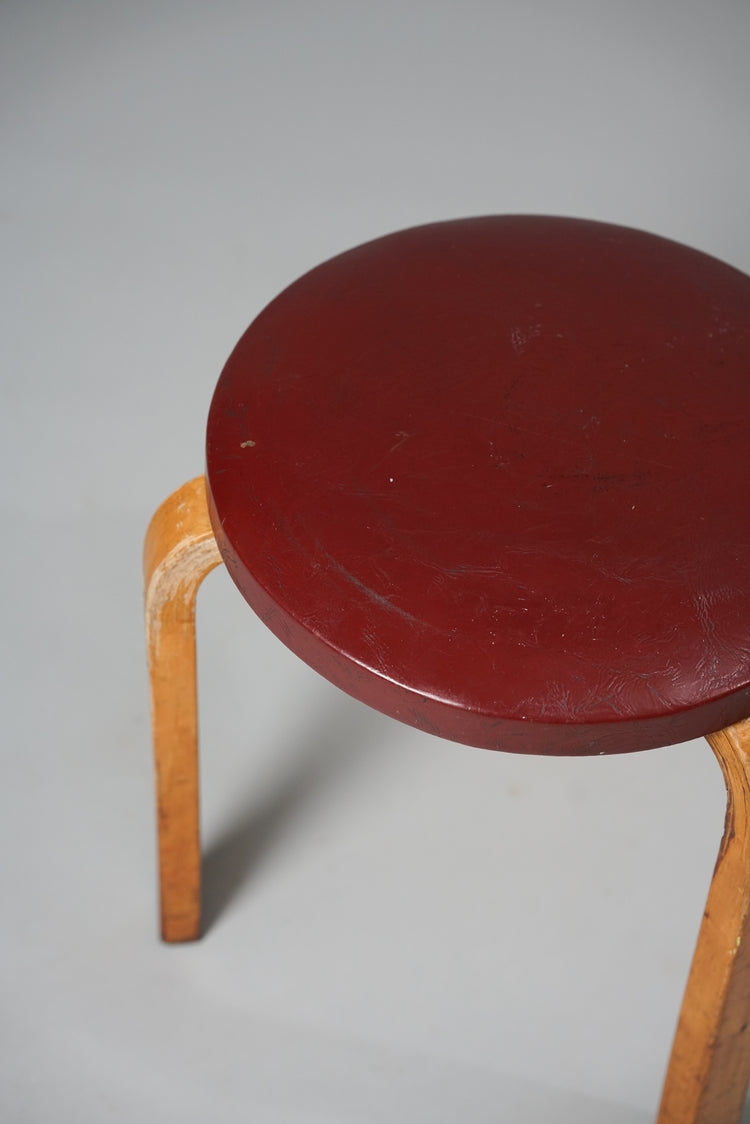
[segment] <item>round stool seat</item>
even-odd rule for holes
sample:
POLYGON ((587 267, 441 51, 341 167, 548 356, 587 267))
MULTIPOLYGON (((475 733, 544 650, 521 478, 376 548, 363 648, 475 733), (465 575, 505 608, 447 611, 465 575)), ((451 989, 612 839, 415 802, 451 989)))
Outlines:
POLYGON ((283 642, 345 691, 411 725, 467 744, 529 753, 592 754, 651 748, 707 734, 750 715, 750 278, 700 252, 632 229, 571 219, 509 215, 438 223, 386 236, 329 260, 290 286, 261 313, 238 343, 218 382, 207 425, 207 475, 212 526, 221 552, 242 595, 283 642))

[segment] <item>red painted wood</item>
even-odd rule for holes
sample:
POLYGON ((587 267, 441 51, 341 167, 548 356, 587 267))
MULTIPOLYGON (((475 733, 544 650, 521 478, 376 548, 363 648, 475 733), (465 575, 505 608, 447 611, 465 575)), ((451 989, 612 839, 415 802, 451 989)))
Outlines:
POLYGON ((690 248, 633 230, 579 220, 513 216, 463 220, 415 228, 368 243, 321 265, 289 287, 252 324, 230 357, 216 389, 208 424, 207 465, 213 526, 231 574, 248 601, 283 642, 343 689, 405 722, 456 740, 492 748, 550 754, 620 752, 687 740, 750 715, 750 278, 690 248))

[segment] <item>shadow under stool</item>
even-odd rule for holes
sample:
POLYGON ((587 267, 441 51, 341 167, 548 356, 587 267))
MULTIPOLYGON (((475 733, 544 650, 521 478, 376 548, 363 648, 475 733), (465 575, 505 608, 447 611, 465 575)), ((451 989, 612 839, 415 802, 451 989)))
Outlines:
POLYGON ((737 1124, 750 1075, 750 828, 750 434, 750 278, 703 253, 646 233, 602 223, 549 217, 505 216, 435 223, 380 238, 334 258, 297 280, 262 312, 236 346, 217 384, 208 419, 206 473, 175 492, 155 514, 145 542, 146 602, 158 799, 162 932, 165 941, 193 940, 201 934, 194 603, 201 579, 222 560, 245 599, 285 644, 349 695, 415 727, 467 745, 531 754, 592 755, 644 750, 706 736, 723 770, 728 792, 726 825, 683 1003, 658 1118, 659 1124, 737 1124))

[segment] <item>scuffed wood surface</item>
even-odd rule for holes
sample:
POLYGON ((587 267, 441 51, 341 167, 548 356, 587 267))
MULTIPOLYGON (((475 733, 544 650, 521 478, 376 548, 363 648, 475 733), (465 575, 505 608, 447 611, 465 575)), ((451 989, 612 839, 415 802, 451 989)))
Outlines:
POLYGON ((144 551, 145 605, 157 795, 161 921, 162 938, 169 942, 197 939, 200 934, 201 900, 201 868, 199 815, 197 701, 195 631, 195 597, 201 581, 221 560, 208 517, 205 480, 203 475, 185 484, 166 500, 155 513, 146 536, 144 551))
POLYGON ((685 994, 664 1089, 658 1124, 739 1124, 750 1073, 750 835, 748 831, 750 807, 750 719, 707 737, 724 773, 728 797, 725 827, 685 994))

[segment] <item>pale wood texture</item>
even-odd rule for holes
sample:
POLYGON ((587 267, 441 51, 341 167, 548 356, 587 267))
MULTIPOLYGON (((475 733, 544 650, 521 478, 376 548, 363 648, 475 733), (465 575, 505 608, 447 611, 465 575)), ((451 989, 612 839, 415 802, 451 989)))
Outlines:
POLYGON ((221 561, 208 516, 205 479, 201 476, 185 484, 164 502, 153 517, 146 536, 144 551, 145 605, 157 795, 162 938, 169 942, 197 939, 200 934, 201 906, 201 857, 200 850, 195 617, 195 597, 202 579, 221 561))
POLYGON ((686 989, 666 1080, 657 1124, 739 1124, 750 1072, 750 719, 707 737, 724 773, 728 797, 725 828, 686 989))

